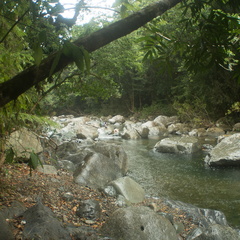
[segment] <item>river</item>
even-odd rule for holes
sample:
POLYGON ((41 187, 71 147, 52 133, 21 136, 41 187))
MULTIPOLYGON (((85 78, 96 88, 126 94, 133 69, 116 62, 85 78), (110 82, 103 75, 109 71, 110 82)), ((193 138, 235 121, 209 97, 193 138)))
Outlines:
POLYGON ((229 224, 236 228, 240 228, 240 169, 233 168, 219 169, 213 169, 209 168, 204 165, 204 154, 200 153, 188 156, 184 155, 169 154, 157 153, 152 150, 154 145, 158 140, 132 140, 122 141, 122 144, 128 156, 129 166, 129 171, 128 175, 141 185, 142 185, 146 192, 147 196, 162 197, 185 202, 190 203, 202 208, 208 208, 222 211, 226 216, 229 224))

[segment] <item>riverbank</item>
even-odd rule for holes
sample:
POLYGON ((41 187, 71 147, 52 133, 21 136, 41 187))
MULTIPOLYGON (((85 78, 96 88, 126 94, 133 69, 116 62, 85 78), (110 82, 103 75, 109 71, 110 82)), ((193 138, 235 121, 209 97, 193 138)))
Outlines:
MULTIPOLYGON (((97 238, 99 230, 113 212, 119 208, 116 204, 116 199, 105 195, 103 193, 90 188, 81 186, 73 182, 73 177, 71 173, 63 170, 58 170, 58 175, 45 175, 34 170, 31 177, 28 166, 25 164, 5 164, 0 171, 1 184, 0 189, 0 209, 5 206, 9 207, 13 201, 20 201, 26 208, 29 208, 36 204, 38 198, 40 198, 43 204, 51 209, 59 220, 66 226, 72 225, 78 227, 86 227, 88 230, 87 236, 90 237, 97 238), (80 201, 89 199, 99 201, 101 207, 102 213, 100 218, 95 221, 89 221, 85 218, 81 218, 76 215, 76 211, 80 201), (63 192, 72 192, 73 198, 66 200, 63 196, 63 192)), ((145 200, 137 205, 148 206, 158 212, 174 216, 174 222, 178 223, 182 228, 180 235, 184 240, 190 231, 197 227, 186 214, 185 214, 179 210, 174 209, 164 204, 163 200, 155 198, 146 198, 145 200)), ((24 228, 24 223, 20 217, 6 220, 14 226, 13 232, 16 240, 20 240, 22 232, 24 228)))

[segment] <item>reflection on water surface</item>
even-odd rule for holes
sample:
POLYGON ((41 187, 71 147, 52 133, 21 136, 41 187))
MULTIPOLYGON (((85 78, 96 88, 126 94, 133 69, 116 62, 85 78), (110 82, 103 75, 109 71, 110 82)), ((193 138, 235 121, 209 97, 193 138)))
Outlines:
POLYGON ((129 141, 122 141, 124 148, 128 155, 129 161, 129 175, 144 187, 147 195, 165 197, 175 200, 179 200, 184 202, 193 204, 199 207, 206 208, 216 209, 224 212, 230 225, 240 228, 240 169, 229 168, 227 169, 212 169, 204 167, 204 155, 201 153, 191 156, 157 153, 153 152, 152 150, 157 140, 145 140, 129 141))

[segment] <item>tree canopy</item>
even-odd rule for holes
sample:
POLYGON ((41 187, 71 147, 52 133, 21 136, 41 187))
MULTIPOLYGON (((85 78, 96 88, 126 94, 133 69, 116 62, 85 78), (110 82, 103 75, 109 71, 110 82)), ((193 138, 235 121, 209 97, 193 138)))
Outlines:
MULTIPOLYGON (((239 61, 239 2, 235 0, 164 0, 152 3, 142 0, 131 1, 123 0, 116 1, 114 5, 115 14, 112 23, 100 19, 83 26, 76 26, 77 19, 88 9, 84 1, 79 1, 75 6, 75 13, 72 19, 66 19, 60 14, 64 12, 64 6, 57 0, 52 1, 48 0, 34 1, 19 0, 13 2, 5 1, 1 2, 1 37, 0 41, 1 53, 0 107, 5 108, 8 113, 11 107, 19 104, 20 108, 25 109, 30 105, 31 99, 38 101, 41 97, 57 87, 64 85, 65 89, 81 88, 81 97, 92 95, 104 99, 114 95, 125 99, 130 110, 160 101, 164 102, 177 102, 174 107, 179 109, 179 102, 189 109, 189 104, 194 102, 205 110, 205 103, 211 103, 212 108, 220 107, 222 113, 233 104, 238 101, 239 61), (137 29, 142 28, 130 36, 120 41, 115 41, 137 29), (89 55, 99 49, 99 53, 89 55), (70 64, 74 62, 77 68, 70 64), (113 41, 117 43, 108 44, 113 41)), ((36 104, 32 103, 31 110, 35 108, 36 104)))

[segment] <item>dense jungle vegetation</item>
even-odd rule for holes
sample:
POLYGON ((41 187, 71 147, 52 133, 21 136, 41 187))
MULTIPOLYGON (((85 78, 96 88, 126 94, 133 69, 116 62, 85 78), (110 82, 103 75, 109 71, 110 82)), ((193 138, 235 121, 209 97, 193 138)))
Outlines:
MULTIPOLYGON (((90 22, 82 24, 82 15, 91 11, 86 0, 79 0, 74 7, 75 15, 71 18, 65 18, 61 15, 66 10, 59 0, 18 0, 14 1, 0 1, 0 90, 4 83, 33 65, 36 67, 35 78, 42 73, 37 69, 45 58, 58 51, 66 58, 70 58, 75 62, 53 74, 60 57, 57 53, 50 68, 50 74, 45 80, 26 91, 17 98, 1 107, 0 134, 2 139, 15 129, 21 126, 35 126, 46 122, 45 116, 60 114, 93 114, 98 115, 121 114, 127 115, 136 114, 141 117, 164 114, 168 115, 179 114, 183 121, 189 121, 195 124, 212 121, 227 115, 232 118, 237 118, 240 110, 240 27, 240 2, 236 0, 185 0, 181 1, 171 0, 180 3, 166 12, 127 36, 118 39, 95 51, 90 54, 84 48, 78 47, 72 42, 80 37, 86 36, 112 23, 124 18, 157 1, 137 0, 117 0, 112 7, 112 11, 104 11, 101 15, 93 17, 90 22)), ((10 91, 15 92, 18 87, 13 87, 10 91)), ((2 144, 2 154, 5 149, 2 144)))

